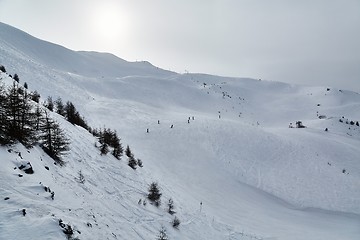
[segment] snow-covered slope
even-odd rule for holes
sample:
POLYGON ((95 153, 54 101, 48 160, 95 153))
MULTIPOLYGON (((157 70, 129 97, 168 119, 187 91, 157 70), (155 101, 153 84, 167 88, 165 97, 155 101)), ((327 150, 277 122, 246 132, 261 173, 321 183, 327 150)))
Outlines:
MULTIPOLYGON (((54 166, 51 160, 38 147, 28 150, 19 145, 0 148, 2 166, 0 176, 1 188, 0 239, 45 239, 60 239, 65 237, 58 225, 58 218, 70 224, 82 233, 77 235, 81 239, 155 239, 161 225, 165 226, 171 239, 360 239, 360 127, 349 123, 360 120, 360 94, 327 87, 310 87, 258 80, 228 78, 199 74, 177 74, 159 69, 148 63, 129 63, 110 54, 89 52, 76 52, 42 41, 4 24, 0 24, 0 62, 10 74, 19 73, 21 83, 27 82, 30 90, 37 90, 44 100, 48 95, 72 101, 86 118, 90 126, 100 128, 105 126, 117 130, 124 145, 129 144, 137 157, 143 160, 145 167, 134 171, 127 166, 126 157, 119 161, 109 156, 101 156, 94 146, 96 139, 84 130, 68 123, 60 116, 53 114, 53 118, 60 122, 71 141, 71 150, 65 159, 68 163, 65 167, 54 166), (163 193, 163 204, 159 209, 151 205, 139 205, 137 200, 145 198, 148 186, 153 181, 158 181, 163 193), (182 222, 179 230, 173 229, 169 222, 174 218, 164 211, 166 201, 170 198, 174 199, 177 215, 182 222), (29 160, 34 168, 36 174, 17 177, 22 172, 16 167, 29 160), (75 180, 80 169, 87 181, 82 185, 75 180), (296 121, 302 121, 307 128, 289 128, 290 122, 294 127, 296 121), (49 186, 55 193, 54 201, 43 188, 49 186), (20 211, 27 208, 27 214, 24 218, 20 211)), ((10 85, 12 80, 2 73, 3 81, 10 85)))

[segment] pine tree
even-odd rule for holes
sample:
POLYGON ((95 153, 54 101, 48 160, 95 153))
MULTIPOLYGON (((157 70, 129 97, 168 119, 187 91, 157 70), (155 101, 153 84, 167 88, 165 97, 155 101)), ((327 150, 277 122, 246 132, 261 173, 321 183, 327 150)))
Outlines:
POLYGON ((120 160, 122 155, 123 155, 123 149, 120 142, 113 147, 112 155, 116 158, 120 160))
POLYGON ((36 90, 34 91, 29 94, 31 99, 32 100, 37 103, 39 103, 40 97, 40 95, 36 90))
POLYGON ((102 142, 100 148, 101 155, 106 155, 109 151, 108 144, 106 142, 102 142))
POLYGON ((109 151, 108 143, 106 142, 105 133, 106 130, 102 131, 100 129, 99 133, 99 137, 100 149, 99 147, 101 155, 106 155, 109 151))
POLYGON ((34 113, 32 112, 33 108, 29 101, 29 97, 26 91, 20 87, 18 85, 15 81, 9 89, 6 95, 6 101, 4 102, 5 118, 6 125, 5 128, 5 133, 9 138, 11 142, 18 141, 25 145, 27 147, 31 147, 35 143, 36 139, 34 113))
POLYGON ((45 106, 48 110, 53 111, 54 107, 54 104, 51 96, 48 96, 47 100, 47 104, 46 102, 45 106))
POLYGON ((161 204, 161 200, 160 199, 162 194, 159 189, 158 184, 155 182, 151 183, 151 184, 149 188, 148 199, 153 202, 154 202, 156 206, 159 206, 161 204))
POLYGON ((135 170, 137 167, 137 162, 133 156, 129 157, 128 158, 128 166, 129 166, 133 169, 135 170))
POLYGON ((133 157, 134 157, 134 156, 128 144, 125 150, 125 154, 128 158, 133 157))
POLYGON ((82 118, 72 102, 68 101, 65 106, 64 111, 65 109, 65 117, 70 123, 83 127, 84 129, 88 129, 89 128, 86 122, 83 117, 82 118))
MULTIPOLYGON (((6 127, 7 123, 6 120, 6 113, 5 109, 6 105, 5 106, 6 100, 6 95, 4 86, 0 78, 0 144, 3 144, 1 145, 8 143, 8 139, 6 133, 6 127)), ((2 71, 1 69, 2 65, 0 65, 0 70, 2 71)))
POLYGON ((59 97, 58 97, 55 102, 56 112, 57 113, 63 116, 67 115, 66 114, 65 109, 65 107, 63 103, 61 98, 59 97))
POLYGON ((19 94, 17 84, 14 82, 12 87, 8 90, 6 97, 5 106, 6 123, 5 133, 8 135, 9 139, 14 140, 18 139, 21 135, 20 128, 21 119, 20 121, 21 113, 20 115, 22 102, 19 94))
POLYGON ((39 105, 37 105, 35 111, 34 115, 35 117, 35 129, 38 131, 40 128, 41 123, 43 120, 43 114, 41 109, 39 105))
POLYGON ((42 127, 41 128, 42 133, 43 133, 41 137, 42 142, 42 146, 45 152, 51 157, 58 163, 63 166, 64 162, 61 158, 61 157, 65 152, 69 150, 69 140, 65 135, 63 131, 60 127, 58 123, 57 123, 51 119, 50 118, 48 112, 45 111, 45 116, 42 127))
POLYGON ((69 151, 69 144, 70 144, 69 140, 66 136, 62 129, 61 129, 59 124, 55 122, 53 125, 53 151, 55 156, 59 158, 63 155, 65 154, 65 152, 69 151))
POLYGON ((15 73, 13 77, 14 80, 18 83, 19 83, 19 76, 15 73))

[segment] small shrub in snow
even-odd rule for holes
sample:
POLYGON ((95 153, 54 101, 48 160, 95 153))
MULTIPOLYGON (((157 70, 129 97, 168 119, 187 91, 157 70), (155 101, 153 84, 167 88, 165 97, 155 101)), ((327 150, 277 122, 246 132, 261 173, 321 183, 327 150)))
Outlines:
MULTIPOLYGON (((77 238, 73 238, 74 231, 70 224, 64 224, 62 220, 63 219, 59 219, 59 223, 58 223, 60 227, 61 227, 64 234, 66 235, 67 239, 79 239, 77 238)), ((78 233, 80 233, 79 230, 78 233)))
POLYGON ((6 73, 6 70, 4 66, 2 65, 0 65, 0 71, 4 73, 6 73))
POLYGON ((164 226, 163 225, 159 231, 159 234, 157 238, 157 240, 167 240, 169 239, 167 235, 166 230, 164 226))
POLYGON ((172 226, 177 229, 178 229, 180 224, 180 220, 175 216, 175 217, 172 222, 172 226))
POLYGON ((19 76, 15 73, 13 77, 14 80, 19 83, 19 76))
POLYGON ((143 164, 141 159, 137 159, 137 164, 139 167, 143 167, 143 164))
POLYGON ((306 128, 301 121, 297 121, 296 124, 296 128, 306 128))
POLYGON ((109 151, 108 144, 104 142, 103 142, 100 147, 100 151, 101 155, 106 155, 109 151))
POLYGON ((83 176, 81 169, 78 173, 78 178, 77 176, 76 181, 82 184, 86 183, 85 182, 85 179, 84 174, 83 176))
POLYGON ((35 90, 36 91, 31 92, 30 95, 31 100, 32 100, 37 103, 39 103, 40 97, 41 97, 39 93, 35 90))
POLYGON ((174 204, 172 199, 170 198, 168 202, 168 213, 171 214, 171 215, 175 213, 174 208, 174 204))

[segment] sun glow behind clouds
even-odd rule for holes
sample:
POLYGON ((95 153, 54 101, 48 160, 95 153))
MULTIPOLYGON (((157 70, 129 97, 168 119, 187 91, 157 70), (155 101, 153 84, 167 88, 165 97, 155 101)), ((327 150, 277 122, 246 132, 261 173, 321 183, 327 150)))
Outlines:
POLYGON ((103 44, 112 44, 119 41, 120 39, 124 40, 128 34, 129 28, 129 22, 128 17, 125 10, 115 1, 103 1, 95 5, 90 18, 91 32, 93 32, 94 36, 97 40, 103 44))

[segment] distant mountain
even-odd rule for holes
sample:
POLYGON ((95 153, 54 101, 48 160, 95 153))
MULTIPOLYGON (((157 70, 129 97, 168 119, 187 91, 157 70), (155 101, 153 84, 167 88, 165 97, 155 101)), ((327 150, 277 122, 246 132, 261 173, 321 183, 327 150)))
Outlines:
POLYGON ((2 48, 1 51, 3 58, 9 54, 22 60, 26 60, 33 64, 38 64, 45 65, 54 69, 57 70, 93 77, 116 77, 132 75, 160 76, 165 75, 170 75, 174 73, 157 68, 147 62, 129 62, 108 53, 88 52, 83 51, 77 52, 52 43, 35 38, 28 34, 3 23, 0 23, 0 33, 2 46, 6 46, 6 48, 2 48))
POLYGON ((360 94, 330 87, 312 87, 243 78, 230 78, 201 74, 178 74, 160 69, 147 62, 128 62, 109 53, 77 52, 36 38, 5 24, 0 24, 0 64, 6 68, 6 73, 0 73, 0 82, 8 88, 14 81, 9 75, 19 74, 21 86, 26 82, 30 91, 38 91, 41 96, 39 104, 32 102, 34 107, 39 106, 45 111, 47 96, 73 102, 91 129, 111 129, 116 131, 124 147, 129 145, 136 160, 140 158, 144 166, 135 170, 128 166, 128 157, 124 156, 119 160, 109 154, 100 154, 101 141, 83 128, 70 123, 62 116, 53 112, 48 113, 62 128, 70 141, 70 151, 63 157, 67 165, 60 167, 37 145, 27 150, 21 143, 0 147, 0 210, 0 239, 66 239, 63 230, 71 226, 74 238, 85 239, 157 239, 163 225, 170 239, 267 239, 290 240, 316 239, 337 240, 358 240, 360 235, 360 162, 358 157, 360 153, 360 94), (161 192, 161 204, 158 208, 147 199, 148 189, 152 182, 157 182, 161 192), (33 166, 34 174, 26 174, 20 167, 29 163, 33 166), (174 201, 174 216, 168 213, 169 198, 174 201), (178 229, 171 227, 175 215, 181 222, 178 229), (85 182, 79 181, 82 174, 85 182))

